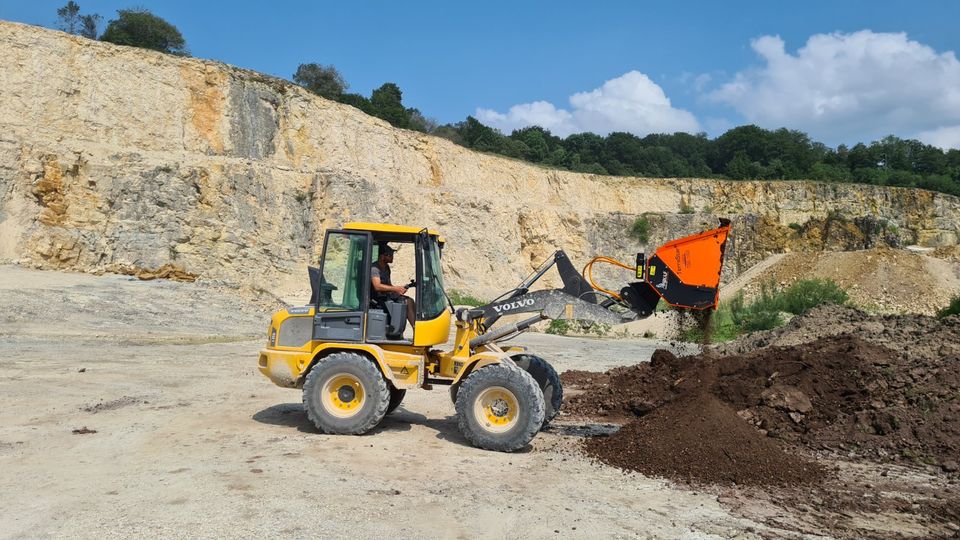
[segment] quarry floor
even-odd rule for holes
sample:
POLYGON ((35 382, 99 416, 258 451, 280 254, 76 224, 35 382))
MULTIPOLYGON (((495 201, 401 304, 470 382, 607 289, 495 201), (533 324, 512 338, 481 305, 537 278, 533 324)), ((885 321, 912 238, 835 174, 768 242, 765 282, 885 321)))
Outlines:
MULTIPOLYGON (((361 438, 318 434, 301 408, 299 391, 277 388, 257 372, 256 361, 269 313, 277 306, 266 300, 252 301, 215 284, 142 281, 127 277, 45 272, 0 265, 0 538, 125 538, 138 536, 180 538, 319 537, 337 536, 411 538, 741 538, 804 537, 780 509, 724 490, 691 488, 597 464, 577 451, 583 437, 613 428, 564 420, 540 434, 526 451, 505 455, 471 448, 459 434, 446 388, 409 392, 402 406, 373 432, 361 438)), ((559 371, 579 369, 599 371, 644 360, 662 343, 649 340, 603 340, 528 334, 516 340, 550 359, 559 371)), ((906 524, 886 523, 885 533, 923 534, 906 524)))

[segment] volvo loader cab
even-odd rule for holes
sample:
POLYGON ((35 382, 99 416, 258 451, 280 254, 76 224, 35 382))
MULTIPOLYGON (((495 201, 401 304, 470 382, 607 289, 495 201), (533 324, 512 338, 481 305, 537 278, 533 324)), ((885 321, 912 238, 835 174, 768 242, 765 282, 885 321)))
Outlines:
POLYGON ((556 371, 547 361, 519 347, 501 347, 499 343, 546 319, 565 319, 613 324, 651 315, 660 298, 680 309, 715 309, 723 252, 730 225, 722 220, 721 227, 667 243, 648 259, 638 253, 636 265, 627 265, 605 257, 595 257, 579 275, 563 251, 557 251, 525 280, 484 307, 454 309, 444 290, 441 268, 442 237, 436 231, 410 226, 368 223, 347 223, 340 229, 327 231, 319 268, 310 269, 311 304, 280 310, 271 317, 267 347, 259 352, 259 370, 279 386, 302 389, 304 407, 311 421, 323 433, 360 435, 369 431, 401 403, 408 389, 448 385, 461 432, 476 447, 509 452, 523 447, 558 414, 562 403, 562 386, 556 371), (415 292, 413 328, 407 328, 406 300, 375 295, 370 273, 383 245, 398 246, 403 256, 395 259, 392 275, 412 273, 415 292), (589 270, 595 262, 611 262, 628 270, 637 279, 616 293, 595 285, 589 270), (558 289, 531 290, 532 285, 555 265, 564 286, 558 289), (436 348, 449 340, 452 321, 457 331, 449 348, 436 348), (509 316, 523 313, 537 313, 519 322, 509 316))
POLYGON ((446 342, 449 334, 450 316, 440 269, 440 252, 443 242, 436 232, 409 227, 361 223, 351 223, 340 229, 327 232, 318 280, 313 293, 315 307, 313 340, 327 341, 428 346, 446 342), (412 338, 403 338, 407 329, 406 304, 402 298, 394 299, 389 295, 376 293, 372 288, 371 271, 384 247, 393 244, 408 259, 394 263, 393 273, 399 273, 409 269, 417 277, 406 286, 415 290, 415 322, 409 333, 412 338))

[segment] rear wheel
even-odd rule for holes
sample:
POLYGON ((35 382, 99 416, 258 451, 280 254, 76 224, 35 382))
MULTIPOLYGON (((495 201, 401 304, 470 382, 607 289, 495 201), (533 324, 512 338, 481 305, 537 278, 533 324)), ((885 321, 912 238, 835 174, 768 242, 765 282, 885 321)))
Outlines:
POLYGON ((319 361, 310 371, 303 386, 303 403, 309 418, 320 431, 331 434, 363 434, 375 427, 382 419, 386 413, 391 397, 386 381, 371 360, 357 353, 333 353, 319 361))
POLYGON ((400 405, 404 398, 406 393, 406 389, 398 389, 391 384, 389 386, 389 390, 390 396, 386 414, 390 414, 392 412, 400 405))
POLYGON ((509 452, 517 450, 528 444, 540 429, 543 423, 544 407, 542 392, 534 379, 526 372, 510 364, 495 364, 480 369, 470 374, 462 383, 458 391, 455 404, 459 429, 473 445, 484 449, 509 452))
POLYGON ((525 354, 518 354, 511 357, 518 367, 529 373, 537 383, 540 388, 544 398, 545 413, 543 427, 547 426, 559 413, 563 400, 563 392, 561 380, 555 369, 543 358, 535 355, 525 354))

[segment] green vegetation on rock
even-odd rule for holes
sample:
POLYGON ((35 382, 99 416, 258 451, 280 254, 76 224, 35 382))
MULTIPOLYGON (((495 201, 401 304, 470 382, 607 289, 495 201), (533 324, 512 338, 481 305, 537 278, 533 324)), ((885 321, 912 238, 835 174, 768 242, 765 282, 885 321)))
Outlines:
POLYGON ((571 329, 571 322, 565 319, 555 319, 550 321, 545 331, 547 334, 560 335, 566 335, 571 329))
POLYGON ((630 231, 630 236, 645 244, 649 241, 650 223, 646 216, 643 216, 636 219, 632 225, 630 231))
POLYGON ((348 85, 343 77, 335 67, 331 65, 326 66, 314 63, 300 64, 296 72, 293 76, 293 81, 297 84, 323 97, 334 100, 339 99, 348 87, 348 85))
POLYGON ((455 305, 476 307, 486 305, 488 302, 483 301, 472 295, 456 290, 451 290, 447 291, 448 299, 455 305))
POLYGON ((118 10, 118 18, 109 22, 100 40, 120 45, 125 45, 149 49, 166 53, 185 56, 189 54, 183 37, 175 26, 145 9, 134 9, 118 10))
POLYGON ((960 295, 956 295, 958 296, 953 297, 949 305, 937 313, 937 318, 944 318, 948 316, 955 315, 960 315, 960 295))

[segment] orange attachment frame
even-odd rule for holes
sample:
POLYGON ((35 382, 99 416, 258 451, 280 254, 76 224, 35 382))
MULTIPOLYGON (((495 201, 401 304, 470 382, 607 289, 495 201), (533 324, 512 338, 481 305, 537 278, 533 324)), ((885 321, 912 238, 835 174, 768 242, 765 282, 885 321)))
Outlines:
POLYGON ((658 248, 654 254, 646 259, 643 267, 630 266, 607 256, 599 256, 592 259, 584 266, 582 273, 585 280, 596 290, 622 302, 624 298, 617 292, 601 287, 594 281, 592 271, 594 264, 600 262, 635 271, 637 278, 642 280, 666 302, 675 307, 690 309, 702 309, 715 308, 719 297, 719 285, 726 241, 732 228, 729 221, 722 218, 720 227, 671 241, 658 248))
POLYGON ((655 254, 686 285, 715 288, 719 286, 720 276, 723 258, 724 245, 730 230, 730 225, 726 224, 721 227, 672 241, 660 247, 655 254))

